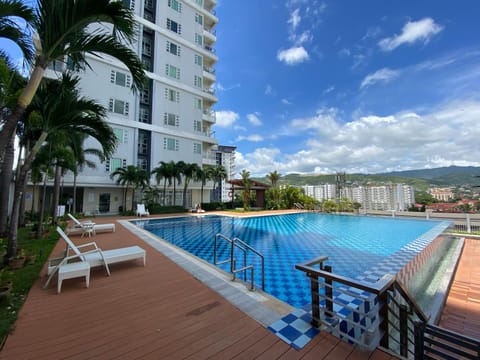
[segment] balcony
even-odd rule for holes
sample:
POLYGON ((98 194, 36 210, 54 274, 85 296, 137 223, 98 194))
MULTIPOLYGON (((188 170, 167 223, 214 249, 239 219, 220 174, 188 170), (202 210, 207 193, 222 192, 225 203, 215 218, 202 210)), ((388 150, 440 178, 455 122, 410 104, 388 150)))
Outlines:
POLYGON ((214 166, 217 164, 216 155, 215 153, 209 152, 205 152, 203 155, 202 160, 202 164, 205 165, 210 165, 214 166))
POLYGON ((216 112, 212 110, 206 109, 204 109, 203 112, 202 116, 202 120, 212 123, 215 123, 216 121, 216 112))
POLYGON ((215 30, 211 28, 204 27, 204 31, 203 33, 205 41, 208 42, 212 43, 216 42, 216 30, 215 30))

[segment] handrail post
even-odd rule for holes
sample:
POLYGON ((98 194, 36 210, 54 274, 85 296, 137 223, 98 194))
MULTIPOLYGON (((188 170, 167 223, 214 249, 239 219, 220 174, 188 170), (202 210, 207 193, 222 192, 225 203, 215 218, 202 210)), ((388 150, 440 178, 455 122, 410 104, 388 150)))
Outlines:
POLYGON ((415 321, 414 324, 414 359, 417 360, 421 360, 423 359, 424 351, 424 337, 425 323, 424 323, 420 321, 415 321))
POLYGON ((380 345, 387 349, 389 348, 389 341, 388 308, 388 291, 384 291, 378 295, 379 305, 379 315, 381 319, 379 326, 380 331, 383 333, 382 337, 380 341, 380 345))
MULTIPOLYGON (((326 311, 331 317, 333 314, 333 283, 331 279, 326 279, 325 282, 325 287, 326 307, 326 311)), ((330 265, 326 265, 323 269, 327 272, 332 273, 332 268, 330 265)))
POLYGON ((317 329, 320 325, 320 299, 319 290, 318 277, 311 273, 306 274, 310 278, 311 284, 311 288, 312 310, 312 318, 311 322, 312 326, 316 327, 317 329))
POLYGON ((404 357, 408 357, 408 308, 405 304, 400 304, 399 307, 399 317, 400 325, 399 323, 400 333, 400 355, 404 357))

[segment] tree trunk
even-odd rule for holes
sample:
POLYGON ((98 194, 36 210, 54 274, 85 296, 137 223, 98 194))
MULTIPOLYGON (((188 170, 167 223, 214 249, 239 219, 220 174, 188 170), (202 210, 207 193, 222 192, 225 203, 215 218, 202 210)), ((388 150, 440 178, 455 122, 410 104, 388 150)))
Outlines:
POLYGON ((52 225, 56 224, 57 222, 57 209, 59 204, 60 192, 61 169, 61 168, 58 164, 55 167, 54 188, 53 206, 52 221, 52 225))
MULTIPOLYGON (((7 119, 0 131, 0 149, 6 149, 8 144, 15 132, 16 127, 26 108, 31 102, 42 80, 45 69, 40 66, 35 66, 26 87, 24 88, 17 101, 17 104, 14 110, 7 119)), ((0 163, 4 162, 6 153, 4 152, 0 152, 0 163)))
POLYGON ((132 187, 132 205, 131 210, 134 211, 134 201, 135 189, 136 188, 132 187))
POLYGON ((4 153, 4 161, 2 165, 1 175, 0 182, 1 183, 0 188, 0 236, 4 236, 7 231, 8 208, 9 202, 10 187, 12 179, 13 170, 14 154, 14 148, 15 132, 8 143, 4 153))
POLYGON ((166 180, 167 182, 166 178, 164 181, 163 194, 163 206, 167 205, 166 204, 166 180))
MULTIPOLYGON (((25 181, 23 193, 21 197, 18 226, 20 227, 24 227, 25 225, 25 192, 27 180, 27 178, 26 177, 25 181)), ((22 164, 22 155, 21 157, 22 152, 22 148, 21 147, 18 156, 16 177, 18 177, 20 173, 21 168, 20 164, 22 164)))
POLYGON ((42 132, 39 138, 26 158, 24 163, 21 167, 20 173, 15 182, 15 189, 14 193, 13 206, 10 223, 10 229, 8 239, 6 259, 16 255, 17 247, 18 223, 19 217, 20 201, 24 191, 27 175, 32 161, 38 152, 42 144, 45 140, 48 134, 47 132, 42 132))
POLYGON ((41 201, 41 205, 39 211, 39 221, 37 229, 36 238, 40 238, 41 235, 43 231, 43 223, 45 210, 46 194, 46 183, 47 175, 45 172, 44 178, 42 196, 41 201))

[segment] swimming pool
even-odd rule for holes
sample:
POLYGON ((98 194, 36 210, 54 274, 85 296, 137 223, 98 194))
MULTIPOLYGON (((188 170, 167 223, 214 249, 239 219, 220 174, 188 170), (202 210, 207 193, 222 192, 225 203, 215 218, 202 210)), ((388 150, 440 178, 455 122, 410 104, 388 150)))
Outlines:
MULTIPOLYGON (((195 216, 133 221, 134 224, 206 261, 213 263, 213 248, 215 235, 220 233, 230 238, 238 237, 260 252, 265 256, 265 291, 295 307, 299 308, 310 302, 310 286, 305 274, 295 269, 296 264, 324 255, 329 257, 327 264, 332 266, 334 272, 340 275, 357 278, 368 270, 420 238, 425 239, 425 233, 431 241, 444 231, 447 226, 445 222, 357 216, 335 215, 312 213, 298 213, 294 214, 248 217, 236 217, 213 215, 195 216)), ((258 287, 261 283, 260 274, 260 260, 254 255, 248 257, 247 263, 253 263, 256 270, 255 281, 258 287)), ((220 260, 229 258, 229 248, 227 243, 221 241, 217 249, 220 260)), ((220 265, 221 269, 228 270, 228 265, 220 265)))

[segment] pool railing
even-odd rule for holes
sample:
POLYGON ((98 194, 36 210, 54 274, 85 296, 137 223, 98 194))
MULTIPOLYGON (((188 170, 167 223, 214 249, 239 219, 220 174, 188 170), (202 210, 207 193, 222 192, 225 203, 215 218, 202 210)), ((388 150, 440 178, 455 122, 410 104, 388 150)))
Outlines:
POLYGON ((422 310, 408 290, 395 276, 388 274, 375 283, 368 283, 331 273, 331 268, 323 264, 329 257, 323 256, 295 266, 298 270, 303 271, 310 280, 311 288, 312 327, 323 328, 338 337, 349 342, 371 349, 380 346, 406 358, 422 359, 429 354, 434 353, 442 358, 448 358, 448 353, 452 352, 468 359, 478 359, 480 354, 480 342, 460 334, 442 329, 432 324, 428 324, 429 318, 422 310))

